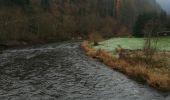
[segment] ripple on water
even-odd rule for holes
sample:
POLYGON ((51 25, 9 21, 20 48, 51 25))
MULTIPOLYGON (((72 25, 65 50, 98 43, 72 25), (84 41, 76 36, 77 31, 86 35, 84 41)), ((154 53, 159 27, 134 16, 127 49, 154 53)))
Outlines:
POLYGON ((0 79, 0 100, 170 100, 169 96, 166 97, 162 95, 155 90, 143 85, 137 83, 129 79, 125 76, 108 68, 103 64, 97 61, 87 57, 84 55, 79 46, 79 43, 75 42, 67 42, 63 43, 57 43, 44 45, 37 47, 36 46, 28 48, 23 49, 7 50, 0 54, 0 74, 1 72, 0 79))

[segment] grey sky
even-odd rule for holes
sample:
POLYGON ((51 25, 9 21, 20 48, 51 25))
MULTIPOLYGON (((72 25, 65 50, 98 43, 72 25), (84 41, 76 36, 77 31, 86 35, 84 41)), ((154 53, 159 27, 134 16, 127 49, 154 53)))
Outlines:
POLYGON ((165 11, 170 14, 170 0, 156 0, 165 11))

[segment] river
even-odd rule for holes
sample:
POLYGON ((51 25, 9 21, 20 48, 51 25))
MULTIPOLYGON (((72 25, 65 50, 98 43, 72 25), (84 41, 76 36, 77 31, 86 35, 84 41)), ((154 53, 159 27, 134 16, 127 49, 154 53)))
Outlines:
POLYGON ((120 73, 113 70, 96 60, 88 57, 84 54, 83 50, 81 50, 79 42, 65 42, 61 43, 55 43, 43 45, 28 47, 20 49, 10 49, 2 51, 0 55, 0 100, 170 100, 170 95, 159 92, 145 85, 140 84, 130 79, 126 76, 120 73))

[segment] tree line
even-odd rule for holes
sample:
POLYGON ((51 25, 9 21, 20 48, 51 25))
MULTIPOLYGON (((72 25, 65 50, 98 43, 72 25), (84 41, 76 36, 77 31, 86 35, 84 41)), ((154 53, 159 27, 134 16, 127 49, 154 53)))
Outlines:
POLYGON ((141 13, 146 12, 156 12, 157 14, 161 12, 160 8, 155 4, 154 0, 149 0, 151 1, 145 0, 1 0, 0 3, 0 42, 6 42, 12 40, 16 41, 37 42, 61 40, 66 40, 71 39, 77 37, 86 37, 89 33, 93 32, 97 32, 101 33, 105 37, 118 36, 122 36, 129 35, 133 30, 136 21, 141 13), (144 7, 146 9, 140 9, 144 7))

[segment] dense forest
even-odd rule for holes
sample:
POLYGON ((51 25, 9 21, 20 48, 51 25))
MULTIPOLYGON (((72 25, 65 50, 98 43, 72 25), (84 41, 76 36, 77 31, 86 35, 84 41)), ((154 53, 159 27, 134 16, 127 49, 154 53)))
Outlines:
MULTIPOLYGON (((47 41, 66 40, 75 38, 80 37, 86 37, 89 33, 94 32, 101 33, 104 37, 119 36, 125 36, 130 35, 134 32, 141 32, 145 25, 141 26, 141 23, 145 22, 149 19, 152 19, 146 15, 157 16, 162 22, 168 22, 164 20, 167 19, 166 15, 156 2, 156 0, 0 0, 0 42, 3 43, 11 41, 13 42, 21 41, 29 43, 42 42, 47 41), (146 18, 140 18, 144 16, 146 18)), ((164 24, 168 26, 168 23, 164 24)))

